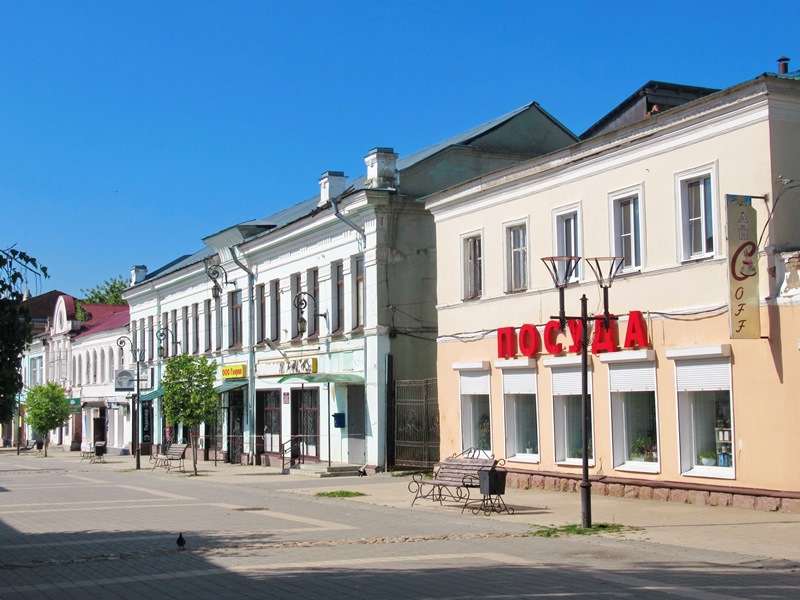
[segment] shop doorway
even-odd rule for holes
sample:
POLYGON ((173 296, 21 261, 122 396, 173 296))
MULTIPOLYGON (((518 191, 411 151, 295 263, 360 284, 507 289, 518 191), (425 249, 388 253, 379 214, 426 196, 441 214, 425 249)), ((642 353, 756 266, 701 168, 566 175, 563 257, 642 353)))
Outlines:
POLYGON ((256 395, 256 414, 257 450, 258 454, 265 453, 276 454, 280 453, 281 422, 280 415, 280 400, 281 394, 280 390, 257 390, 256 395))
POLYGON ((292 459, 310 458, 319 459, 319 388, 303 388, 291 390, 291 413, 292 459))
POLYGON ((347 422, 348 444, 348 463, 362 465, 366 463, 366 422, 365 389, 363 385, 352 385, 347 387, 347 422))
POLYGON ((228 462, 234 464, 240 463, 242 458, 244 446, 243 428, 244 428, 244 389, 238 389, 227 392, 228 396, 228 408, 227 421, 228 429, 227 433, 228 443, 228 462))

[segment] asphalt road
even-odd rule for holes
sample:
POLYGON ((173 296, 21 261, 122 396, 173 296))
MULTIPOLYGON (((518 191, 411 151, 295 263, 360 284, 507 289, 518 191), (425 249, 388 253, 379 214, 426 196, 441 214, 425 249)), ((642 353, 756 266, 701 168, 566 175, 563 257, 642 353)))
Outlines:
POLYGON ((384 477, 309 479, 281 475, 273 470, 224 465, 195 477, 150 471, 145 457, 142 471, 132 471, 133 461, 126 457, 109 457, 109 465, 93 465, 70 454, 55 453, 49 458, 0 453, 0 599, 159 598, 438 598, 442 599, 501 598, 799 598, 797 563, 751 554, 743 547, 662 543, 634 533, 544 538, 527 535, 543 507, 515 496, 516 518, 478 515, 430 504, 411 507, 405 481, 384 477), (360 499, 316 497, 316 489, 360 490, 368 495, 360 499), (175 543, 180 532, 187 541, 182 552, 175 543))

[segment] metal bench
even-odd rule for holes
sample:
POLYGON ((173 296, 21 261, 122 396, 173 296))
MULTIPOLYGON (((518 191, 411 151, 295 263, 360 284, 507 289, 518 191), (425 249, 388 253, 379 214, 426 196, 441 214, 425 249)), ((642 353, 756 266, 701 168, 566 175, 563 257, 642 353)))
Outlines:
POLYGON ((34 439, 29 439, 25 441, 25 445, 22 445, 18 448, 21 452, 33 450, 36 446, 36 440, 34 439))
POLYGON ((92 443, 88 442, 82 442, 80 451, 81 461, 86 459, 91 460, 94 456, 94 448, 92 443))
POLYGON ((153 470, 157 467, 164 467, 168 472, 173 468, 177 467, 180 471, 184 472, 184 457, 188 444, 171 444, 166 453, 153 455, 153 470))
POLYGON ((441 505, 445 500, 463 504, 462 511, 470 502, 470 488, 478 488, 480 484, 479 471, 493 468, 496 462, 493 456, 489 456, 483 451, 471 448, 459 454, 445 459, 435 471, 433 479, 427 479, 421 474, 415 474, 408 486, 409 491, 415 494, 412 505, 420 498, 438 501, 441 505))

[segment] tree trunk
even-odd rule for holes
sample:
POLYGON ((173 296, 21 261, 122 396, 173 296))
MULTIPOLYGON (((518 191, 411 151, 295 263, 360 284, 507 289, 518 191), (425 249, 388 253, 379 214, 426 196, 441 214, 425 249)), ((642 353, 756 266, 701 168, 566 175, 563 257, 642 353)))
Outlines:
POLYGON ((48 455, 49 435, 45 435, 44 438, 44 457, 47 457, 48 455))
POLYGON ((194 474, 196 476, 198 475, 197 466, 197 459, 196 436, 192 435, 191 430, 190 431, 190 435, 192 454, 192 460, 193 464, 194 474))

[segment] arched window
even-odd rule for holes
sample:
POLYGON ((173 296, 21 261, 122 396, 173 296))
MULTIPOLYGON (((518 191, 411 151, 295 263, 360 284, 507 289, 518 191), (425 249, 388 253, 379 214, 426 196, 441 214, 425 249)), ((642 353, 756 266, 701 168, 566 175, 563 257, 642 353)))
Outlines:
POLYGON ((82 363, 80 355, 78 355, 76 361, 76 367, 75 371, 74 380, 76 385, 82 385, 82 363))
POLYGON ((106 371, 105 350, 101 349, 100 353, 99 364, 99 379, 101 383, 106 381, 106 371))
POLYGON ((98 367, 98 359, 96 349, 92 353, 92 376, 91 383, 97 383, 98 367))
POLYGON ((108 354, 108 380, 113 382, 114 376, 114 352, 113 348, 110 348, 108 354))

